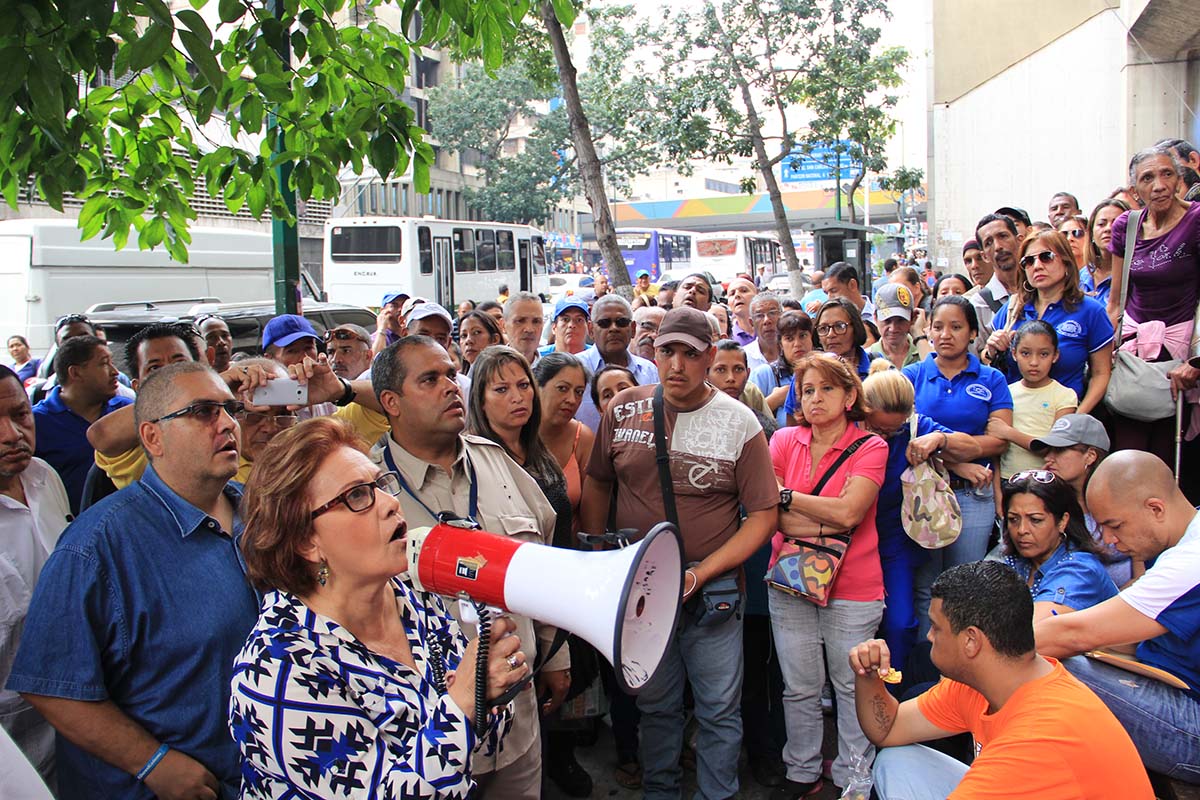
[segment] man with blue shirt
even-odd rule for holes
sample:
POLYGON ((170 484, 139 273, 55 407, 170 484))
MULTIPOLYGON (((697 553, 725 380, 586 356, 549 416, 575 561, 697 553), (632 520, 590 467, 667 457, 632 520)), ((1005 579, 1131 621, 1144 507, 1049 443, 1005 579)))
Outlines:
POLYGON ((55 354, 55 367, 59 382, 44 399, 33 407, 38 431, 36 456, 48 462, 57 472, 65 485, 73 514, 78 512, 87 474, 93 462, 94 450, 87 437, 87 428, 101 417, 133 401, 117 395, 117 374, 109 348, 95 336, 83 335, 64 340, 55 354))
MULTIPOLYGON (((577 356, 590 373, 594 374, 608 364, 628 368, 634 375, 639 385, 655 384, 659 382, 658 368, 654 363, 631 353, 629 347, 634 333, 633 314, 630 304, 618 294, 607 294, 597 300, 592 312, 592 334, 594 345, 577 356)), ((600 415, 593 402, 589 392, 585 392, 575 418, 594 432, 599 429, 600 415)))
POLYGON ((92 798, 237 797, 240 783, 239 754, 226 725, 232 665, 258 615, 258 598, 246 580, 236 546, 242 525, 238 515, 241 489, 230 481, 238 470, 238 427, 231 414, 239 409, 228 387, 207 365, 185 361, 164 367, 143 380, 135 408, 139 439, 152 464, 139 481, 88 509, 64 532, 39 577, 7 688, 21 693, 58 731, 58 776, 60 796, 80 800, 92 798))
POLYGON ((1087 490, 1087 504, 1106 541, 1131 557, 1153 563, 1142 577, 1112 598, 1083 611, 1051 617, 1035 626, 1038 653, 1059 659, 1103 648, 1123 649, 1136 644, 1137 660, 1176 675, 1188 686, 1184 690, 1081 656, 1062 662, 1072 673, 1096 692, 1127 730, 1148 769, 1191 783, 1200 783, 1200 515, 1176 484, 1170 468, 1153 454, 1128 449, 1112 454, 1095 470, 1087 490))

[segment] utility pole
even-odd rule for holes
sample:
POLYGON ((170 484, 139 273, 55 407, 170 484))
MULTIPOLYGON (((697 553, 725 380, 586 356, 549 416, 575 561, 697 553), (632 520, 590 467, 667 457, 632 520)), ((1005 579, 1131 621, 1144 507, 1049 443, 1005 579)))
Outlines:
MULTIPOLYGON (((272 228, 275 308, 277 314, 295 314, 297 310, 297 296, 300 284, 297 222, 290 222, 272 214, 272 228)), ((292 217, 296 220, 296 207, 295 192, 289 185, 294 163, 287 161, 276 166, 276 178, 279 190, 292 217)), ((284 152, 285 146, 283 134, 273 110, 269 118, 274 153, 284 152)), ((285 66, 290 65, 290 39, 281 35, 277 53, 285 66)), ((284 16, 284 0, 269 0, 272 12, 278 20, 284 16)))

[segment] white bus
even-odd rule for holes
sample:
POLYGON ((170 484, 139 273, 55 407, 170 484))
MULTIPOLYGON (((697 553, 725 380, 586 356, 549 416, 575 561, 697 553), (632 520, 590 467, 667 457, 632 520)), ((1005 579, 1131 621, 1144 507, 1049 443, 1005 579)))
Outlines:
POLYGON ((83 241, 75 219, 20 219, 0 221, 0 331, 5 337, 18 333, 26 336, 34 353, 45 353, 53 343, 54 320, 64 315, 83 312, 99 302, 126 302, 194 298, 218 299, 222 302, 264 301, 273 298, 272 235, 234 228, 192 227, 188 264, 173 262, 163 247, 141 252, 133 235, 123 250, 116 250, 112 241, 97 237, 83 241))
POLYGON ((708 271, 721 281, 727 282, 741 272, 755 278, 759 265, 766 266, 764 273, 768 275, 785 270, 781 250, 775 235, 755 232, 714 232, 695 234, 695 254, 692 265, 699 271, 708 271))
POLYGON ((330 301, 378 308, 384 293, 399 292, 424 297, 452 310, 463 299, 479 301, 495 298, 501 285, 507 285, 511 292, 530 291, 541 294, 550 291, 544 239, 540 231, 527 225, 420 218, 375 216, 328 219, 325 224, 324 251, 324 283, 330 301))

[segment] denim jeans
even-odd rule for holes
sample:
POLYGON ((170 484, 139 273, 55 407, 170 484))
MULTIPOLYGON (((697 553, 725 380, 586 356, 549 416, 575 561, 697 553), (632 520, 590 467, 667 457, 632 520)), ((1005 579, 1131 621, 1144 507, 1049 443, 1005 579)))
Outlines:
POLYGON ((917 615, 920 622, 919 638, 925 638, 929 629, 930 590, 933 583, 942 572, 954 566, 983 560, 987 553, 989 539, 994 528, 996 516, 993 487, 990 483, 983 489, 966 488, 954 490, 960 507, 963 520, 962 532, 954 543, 942 549, 929 551, 930 558, 918 571, 916 577, 916 597, 917 615))
POLYGON ((1200 702, 1186 692, 1149 678, 1145 678, 1082 656, 1077 656, 1061 662, 1071 673, 1094 691, 1118 719, 1132 740, 1147 769, 1174 779, 1200 785, 1200 702))
POLYGON ((740 705, 743 671, 742 645, 743 623, 740 613, 719 626, 699 628, 685 609, 657 672, 636 698, 641 717, 640 751, 643 770, 644 797, 650 800, 679 800, 681 789, 681 771, 679 765, 685 724, 684 707, 684 682, 690 682, 694 699, 694 712, 699 725, 696 756, 698 791, 695 797, 699 800, 722 800, 738 795, 738 765, 742 736, 740 705))
POLYGON ((881 552, 880 557, 886 596, 881 625, 882 636, 887 643, 891 654, 891 663, 896 670, 904 670, 908 656, 918 642, 919 623, 915 603, 916 575, 926 559, 923 554, 914 555, 906 552, 887 554, 881 552))
POLYGON ((945 800, 955 789, 968 769, 967 765, 929 747, 915 744, 904 746, 883 748, 878 752, 873 769, 874 789, 880 800, 945 800))
POLYGON ((783 699, 787 731, 787 741, 783 754, 788 779, 799 782, 813 782, 820 776, 823 727, 821 696, 826 674, 826 662, 837 700, 838 755, 832 767, 832 778, 837 785, 845 786, 849 773, 849 763, 854 753, 864 753, 869 762, 874 751, 858 723, 854 698, 855 678, 847 660, 851 648, 875 635, 882 615, 883 601, 831 600, 825 608, 820 608, 807 600, 772 589, 769 598, 772 626, 785 684, 783 699))

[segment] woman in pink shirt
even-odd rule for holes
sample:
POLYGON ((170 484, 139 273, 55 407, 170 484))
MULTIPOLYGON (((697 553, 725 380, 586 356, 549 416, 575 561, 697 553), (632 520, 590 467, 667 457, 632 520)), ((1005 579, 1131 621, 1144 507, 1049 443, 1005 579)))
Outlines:
POLYGON ((871 760, 874 751, 858 724, 854 703, 854 675, 843 657, 861 636, 873 637, 881 621, 884 592, 875 521, 876 500, 885 474, 888 447, 882 439, 861 429, 856 423, 866 418, 867 411, 858 374, 840 359, 823 353, 813 353, 801 360, 795 372, 803 412, 799 425, 779 430, 769 443, 775 472, 781 484, 780 529, 773 541, 772 567, 786 538, 799 540, 832 533, 850 532, 850 540, 825 607, 780 590, 769 591, 770 615, 785 685, 783 700, 788 739, 783 755, 788 778, 779 796, 799 798, 815 791, 821 785, 822 692, 826 667, 822 646, 828 654, 829 672, 838 700, 839 755, 832 767, 833 783, 845 787, 853 754, 862 752, 871 760), (810 493, 846 448, 865 437, 866 441, 834 471, 817 497, 810 493))

